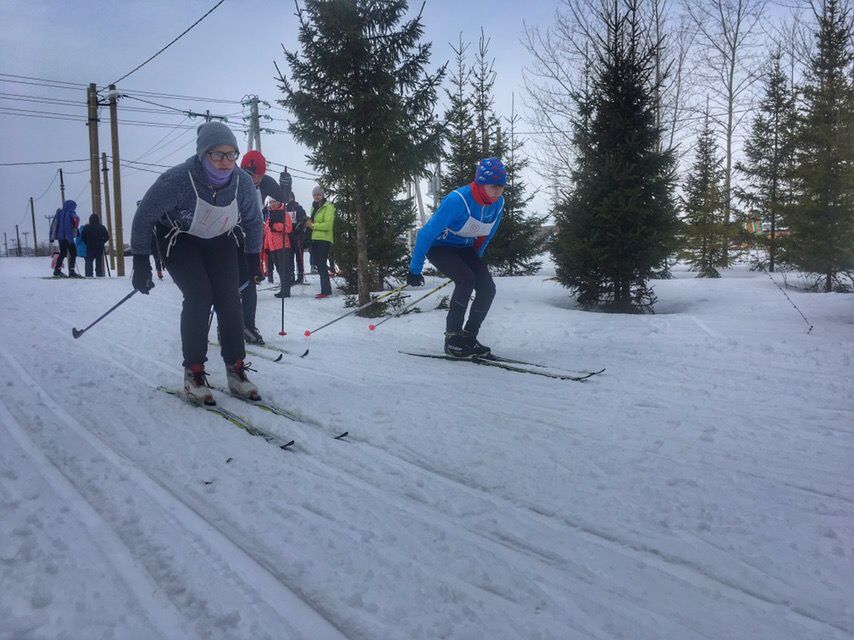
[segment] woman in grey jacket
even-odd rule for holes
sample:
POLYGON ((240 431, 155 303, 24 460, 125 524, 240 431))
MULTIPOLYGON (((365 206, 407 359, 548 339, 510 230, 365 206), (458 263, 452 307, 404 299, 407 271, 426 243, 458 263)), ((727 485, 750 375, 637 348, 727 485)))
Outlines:
POLYGON ((211 305, 216 312, 220 333, 222 358, 225 362, 229 389, 232 393, 251 399, 261 399, 257 388, 248 378, 246 372, 242 310, 239 290, 237 233, 243 235, 242 243, 252 279, 256 283, 261 281, 259 256, 262 240, 261 215, 251 177, 236 166, 239 150, 236 138, 227 126, 218 122, 209 122, 198 127, 197 155, 163 173, 149 189, 139 204, 133 220, 131 243, 133 255, 133 287, 145 295, 154 287, 149 257, 152 252, 152 237, 157 243, 165 266, 184 295, 181 317, 181 328, 184 374, 184 388, 188 399, 197 403, 216 404, 204 378, 208 339, 208 318, 211 305))

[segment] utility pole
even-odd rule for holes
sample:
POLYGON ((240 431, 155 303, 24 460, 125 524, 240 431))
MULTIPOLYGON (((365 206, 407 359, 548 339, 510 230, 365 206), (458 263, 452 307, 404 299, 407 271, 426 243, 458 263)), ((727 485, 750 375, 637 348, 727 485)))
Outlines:
POLYGON ((60 180, 61 202, 61 206, 63 206, 65 201, 65 189, 63 173, 62 169, 60 167, 59 172, 60 180))
POLYGON ((125 275, 122 218, 121 193, 120 161, 118 131, 117 110, 117 93, 115 85, 109 85, 110 95, 109 99, 111 123, 113 175, 113 189, 115 217, 117 261, 116 270, 117 275, 121 277, 125 275))
POLYGON ((32 224, 34 240, 34 255, 38 257, 38 250, 37 233, 35 220, 34 209, 34 201, 32 197, 29 198, 30 204, 32 224))
POLYGON ((115 270, 116 267, 113 252, 113 245, 111 221, 111 212, 107 157, 105 151, 102 155, 102 169, 104 186, 106 226, 108 232, 109 254, 109 258, 111 270, 115 270))
POLYGON ((98 119, 98 102, 96 86, 94 83, 90 83, 87 90, 88 118, 87 125, 89 129, 90 161, 90 178, 92 205, 92 212, 101 217, 101 196, 99 170, 98 164, 99 156, 98 119))
POLYGON ((248 97, 247 101, 243 104, 248 104, 250 110, 248 132, 248 149, 255 149, 261 152, 260 133, 260 121, 258 107, 260 101, 258 97, 254 95, 248 97))
POLYGON ((29 232, 25 231, 21 232, 24 236, 24 249, 30 248, 29 247, 28 242, 28 238, 29 232))
POLYGON ((16 236, 17 240, 16 245, 16 255, 20 258, 22 254, 21 249, 20 235, 19 231, 19 227, 16 223, 15 227, 16 231, 16 236))
POLYGON ((8 241, 6 232, 4 232, 4 238, 5 256, 7 257, 9 256, 8 241))

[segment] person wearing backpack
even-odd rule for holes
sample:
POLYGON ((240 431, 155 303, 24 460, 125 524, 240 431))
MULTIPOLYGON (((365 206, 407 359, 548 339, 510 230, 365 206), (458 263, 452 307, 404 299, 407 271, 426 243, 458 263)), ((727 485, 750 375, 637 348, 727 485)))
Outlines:
POLYGON ((79 217, 76 212, 77 204, 72 200, 68 200, 63 203, 63 207, 57 211, 52 224, 53 238, 58 241, 60 250, 59 257, 55 265, 53 273, 53 277, 65 277, 62 271, 62 265, 64 258, 68 255, 68 277, 75 278, 83 278, 75 270, 76 251, 75 240, 78 234, 79 217))

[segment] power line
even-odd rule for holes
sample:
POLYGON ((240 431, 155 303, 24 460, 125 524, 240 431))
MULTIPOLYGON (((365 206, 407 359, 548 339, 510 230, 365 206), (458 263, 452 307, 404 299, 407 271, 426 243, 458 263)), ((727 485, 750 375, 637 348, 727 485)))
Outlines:
POLYGON ((87 85, 83 83, 77 83, 60 80, 40 78, 21 75, 12 74, 4 73, 0 73, 0 76, 36 81, 48 82, 51 83, 69 85, 85 88, 87 85))
POLYGON ((53 185, 59 175, 59 170, 56 170, 52 179, 48 186, 40 196, 34 198, 34 202, 38 201, 45 196, 53 185))
POLYGON ((91 161, 87 157, 87 159, 64 160, 42 161, 22 162, 4 163, 0 163, 0 166, 19 166, 34 165, 57 164, 69 163, 78 162, 87 162, 91 161))
POLYGON ((110 84, 117 85, 122 80, 126 78, 138 70, 152 60, 186 34, 223 3, 225 0, 219 0, 213 7, 183 32, 170 42, 142 63, 112 83, 110 84))

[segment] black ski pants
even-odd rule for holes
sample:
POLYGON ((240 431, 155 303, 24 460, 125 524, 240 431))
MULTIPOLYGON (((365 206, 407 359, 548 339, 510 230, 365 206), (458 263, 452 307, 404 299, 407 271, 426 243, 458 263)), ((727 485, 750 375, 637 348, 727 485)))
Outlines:
MULTIPOLYGON (((211 239, 202 239, 183 232, 177 238, 168 255, 163 258, 165 266, 184 296, 181 318, 181 336, 184 367, 204 363, 207 358, 209 313, 212 305, 215 311, 220 332, 221 356, 226 363, 231 364, 246 357, 243 335, 243 319, 239 289, 239 263, 246 264, 242 254, 238 257, 238 247, 233 236, 227 233, 211 239)), ((158 233, 158 239, 163 247, 162 235, 158 233)), ((158 226, 164 233, 169 230, 158 226)))
POLYGON ((485 263, 472 247, 433 246, 427 253, 427 259, 443 274, 455 283, 446 320, 446 333, 459 333, 462 329, 476 336, 490 308, 496 292, 495 285, 485 263), (465 327, 463 325, 466 311, 473 291, 475 295, 465 327))
POLYGON ((104 277, 104 249, 103 245, 99 247, 87 245, 85 259, 85 273, 86 277, 93 277, 93 263, 94 265, 94 273, 99 277, 104 277))
POLYGON ((294 266, 296 266, 296 279, 300 281, 304 281, 305 272, 303 246, 302 239, 303 231, 297 231, 290 234, 291 253, 292 255, 286 266, 292 276, 292 282, 294 282, 294 266))
POLYGON ((270 252, 270 266, 271 274, 274 267, 278 271, 280 282, 280 292, 286 295, 290 295, 290 290, 292 282, 292 274, 290 270, 290 265, 292 261, 291 250, 283 247, 282 249, 270 252))
MULTIPOLYGON (((242 305, 242 309, 243 325, 248 328, 256 328, 257 291, 255 281, 250 277, 246 255, 241 242, 238 248, 237 255, 239 283, 238 288, 243 287, 240 291, 240 297, 242 305)), ((229 237, 229 238, 234 245, 234 237, 229 237)))
POLYGON ((317 268, 320 279, 321 289, 320 294, 331 295, 332 293, 329 274, 329 268, 327 260, 332 247, 332 242, 321 240, 313 240, 311 253, 314 265, 317 268))
POLYGON ((75 242, 62 239, 58 239, 59 249, 59 257, 56 264, 55 271, 61 271, 63 262, 66 256, 68 257, 69 274, 75 272, 75 263, 77 255, 75 242))

